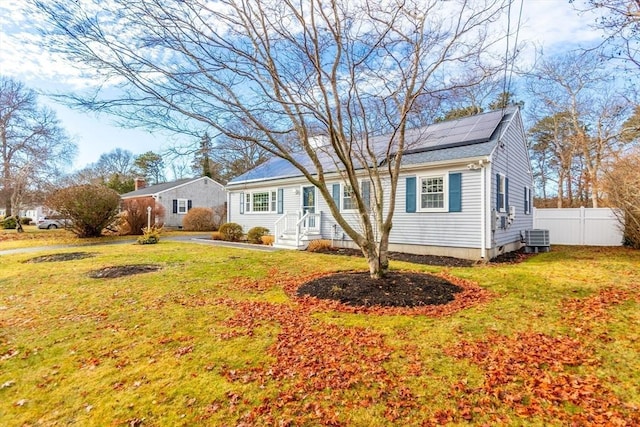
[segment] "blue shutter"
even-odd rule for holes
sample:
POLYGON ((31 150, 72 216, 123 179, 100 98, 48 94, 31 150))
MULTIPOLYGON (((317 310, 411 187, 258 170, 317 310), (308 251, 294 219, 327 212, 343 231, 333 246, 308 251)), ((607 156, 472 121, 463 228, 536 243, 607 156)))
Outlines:
POLYGON ((240 214, 244 214, 244 205, 245 193, 240 193, 239 197, 240 201, 240 208, 239 210, 240 214))
POLYGON ((178 203, 177 199, 174 199, 172 200, 173 208, 172 212, 175 214, 179 213, 178 212, 178 203))
POLYGON ((280 187, 277 191, 277 213, 279 214, 283 214, 283 202, 284 204, 283 197, 283 189, 281 188, 280 187))
POLYGON ((529 209, 528 213, 532 213, 533 211, 533 191, 530 186, 529 188, 528 195, 528 203, 529 209))
POLYGON ((462 202, 461 173, 449 173, 449 212, 461 212, 462 202))
POLYGON ((368 181, 363 181, 361 185, 362 185, 362 196, 364 203, 368 210, 371 207, 370 202, 371 197, 370 196, 370 182, 368 181))
POLYGON ((406 212, 411 213, 416 212, 416 177, 406 177, 406 212))
POLYGON ((501 204, 500 185, 500 174, 496 174, 496 211, 499 212, 501 208, 501 204))
POLYGON ((529 213, 529 201, 527 188, 525 185, 524 190, 524 213, 527 214, 529 213))
POLYGON ((340 201, 341 197, 340 184, 333 184, 332 191, 332 196, 335 203, 338 209, 339 211, 340 209, 340 201))
POLYGON ((187 210, 188 212, 191 208, 192 210, 192 200, 188 200, 187 203, 187 210))
POLYGON ((505 177, 505 209, 508 213, 509 205, 509 179, 505 177))

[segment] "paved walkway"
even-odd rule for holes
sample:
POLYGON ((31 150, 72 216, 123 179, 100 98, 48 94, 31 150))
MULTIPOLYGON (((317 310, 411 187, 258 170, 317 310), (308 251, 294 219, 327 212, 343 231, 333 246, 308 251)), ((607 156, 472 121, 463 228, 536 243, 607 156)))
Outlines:
MULTIPOLYGON (((210 239, 208 236, 173 236, 171 237, 161 237, 161 240, 174 241, 203 244, 207 245, 227 247, 250 250, 263 251, 268 252, 275 251, 280 249, 270 246, 245 243, 228 242, 210 239)), ((106 245, 131 244, 137 240, 131 239, 103 242, 95 242, 79 244, 54 245, 20 248, 4 250, 0 250, 0 256, 35 252, 60 249, 77 248, 106 245)))

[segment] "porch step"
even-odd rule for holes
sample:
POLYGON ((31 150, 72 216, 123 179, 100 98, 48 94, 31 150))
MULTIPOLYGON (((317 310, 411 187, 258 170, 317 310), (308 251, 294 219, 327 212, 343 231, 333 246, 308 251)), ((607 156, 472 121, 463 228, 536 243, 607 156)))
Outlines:
POLYGON ((318 239, 322 238, 321 233, 310 233, 300 236, 299 242, 296 241, 296 237, 295 233, 282 233, 276 240, 273 246, 278 248, 287 249, 291 249, 304 250, 308 245, 309 241, 318 239))

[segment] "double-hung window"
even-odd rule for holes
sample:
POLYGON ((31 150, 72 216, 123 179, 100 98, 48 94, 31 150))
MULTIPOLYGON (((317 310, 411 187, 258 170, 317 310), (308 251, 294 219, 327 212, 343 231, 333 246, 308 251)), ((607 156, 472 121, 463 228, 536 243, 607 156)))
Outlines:
POLYGON ((353 210, 357 209, 356 202, 353 192, 353 188, 349 185, 343 185, 342 206, 342 210, 353 210))
POLYGON ((526 214, 530 214, 531 212, 532 206, 531 188, 525 185, 524 190, 524 213, 526 214))
POLYGON ((188 200, 186 199, 177 199, 177 213, 180 214, 186 214, 188 211, 188 200))
POLYGON ((258 213, 272 213, 277 211, 277 191, 265 191, 249 193, 244 193, 244 212, 249 213, 253 212, 258 213))
POLYGON ((462 173, 458 172, 449 172, 444 174, 432 175, 418 177, 412 176, 405 177, 405 211, 409 213, 420 212, 463 212, 462 187, 462 173))
POLYGON ((507 208, 507 180, 505 176, 501 174, 497 174, 497 205, 496 207, 498 212, 506 212, 507 208))
POLYGON ((434 210, 445 210, 445 188, 446 184, 444 175, 439 176, 433 176, 420 178, 420 209, 425 211, 434 210))

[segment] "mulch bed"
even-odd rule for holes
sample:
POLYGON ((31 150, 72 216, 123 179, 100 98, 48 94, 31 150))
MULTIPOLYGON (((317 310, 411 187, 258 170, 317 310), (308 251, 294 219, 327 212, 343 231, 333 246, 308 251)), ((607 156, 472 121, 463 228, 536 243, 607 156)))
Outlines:
MULTIPOLYGON (((452 257, 429 255, 420 255, 397 252, 389 252, 388 256, 390 260, 403 261, 418 264, 453 267, 468 267, 473 266, 476 262, 472 260, 461 259, 452 257)), ((315 251, 318 253, 333 254, 351 256, 363 257, 362 253, 359 249, 341 248, 326 248, 315 251)))
MULTIPOLYGON (((296 292, 297 296, 309 296, 325 300, 333 300, 352 307, 403 307, 407 308, 445 305, 453 301, 456 294, 462 291, 461 287, 438 276, 428 274, 405 272, 388 272, 384 279, 372 280, 367 272, 359 273, 340 273, 324 276, 303 284, 296 292)), ((388 252, 389 259, 417 264, 447 267, 470 267, 476 265, 477 261, 444 256, 420 255, 397 252, 388 252)), ((536 254, 527 254, 520 250, 499 255, 488 262, 492 264, 515 263, 521 262, 536 254)), ((359 249, 339 248, 327 248, 316 251, 320 253, 362 257, 363 253, 359 249)))
MULTIPOLYGON (((478 261, 445 256, 427 255, 421 255, 398 252, 389 252, 388 256, 390 260, 402 261, 417 264, 448 267, 470 267, 481 263, 478 261)), ((517 263, 522 262, 531 257, 537 255, 534 253, 525 253, 523 247, 521 250, 505 253, 497 256, 489 261, 490 264, 517 263)), ((351 256, 363 257, 362 252, 358 249, 340 248, 317 249, 317 253, 333 254, 351 256)))
POLYGON ((151 272, 159 270, 162 267, 158 265, 127 265, 107 267, 89 272, 88 276, 92 278, 115 278, 151 272))
POLYGON ((338 273, 318 278, 302 285, 297 291, 297 296, 312 296, 317 298, 334 300, 352 306, 413 307, 419 306, 447 304, 454 299, 455 294, 461 292, 461 288, 442 278, 428 274, 395 271, 386 273, 384 278, 373 280, 368 272, 348 273, 338 273))
POLYGON ((23 262, 27 263, 31 263, 54 262, 60 262, 64 261, 77 260, 88 258, 95 256, 95 254, 86 252, 71 252, 67 253, 62 253, 46 255, 35 257, 23 262))

